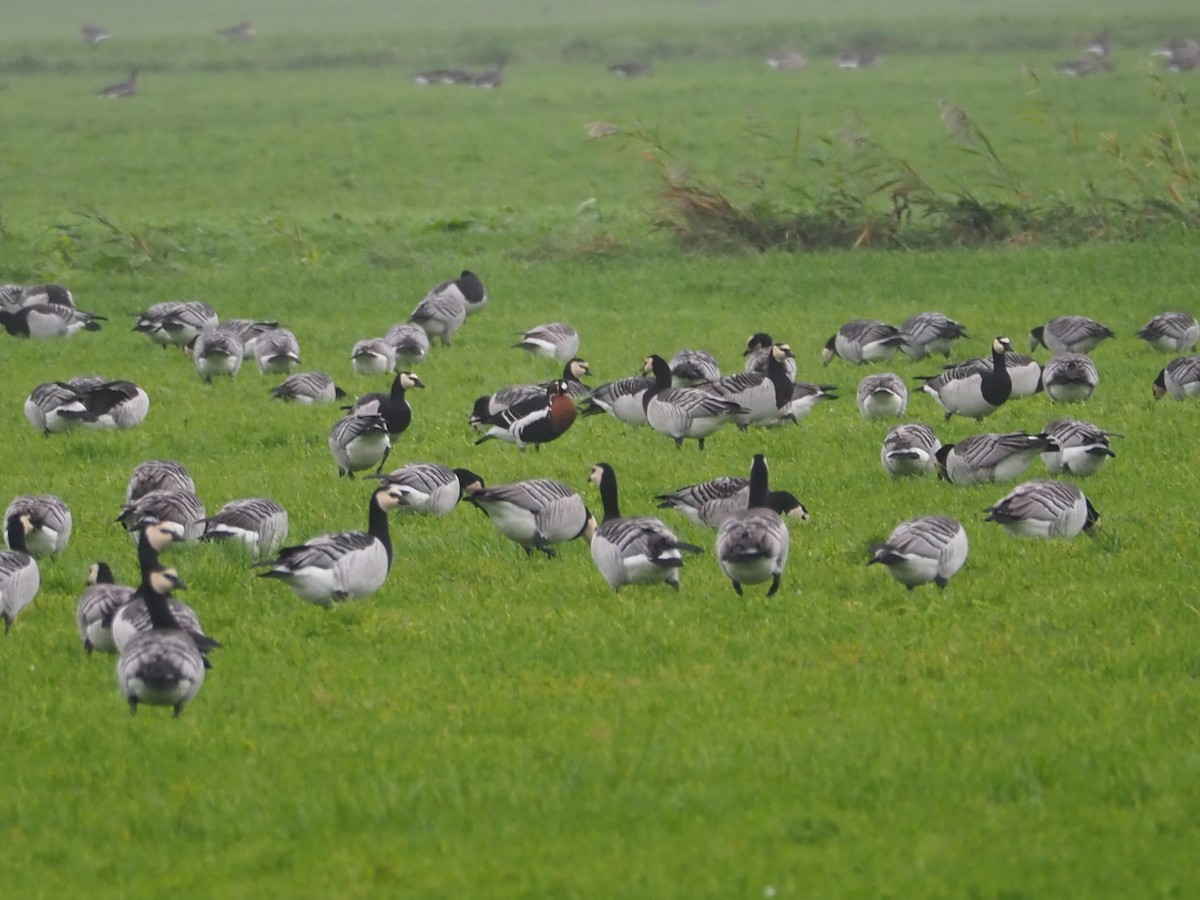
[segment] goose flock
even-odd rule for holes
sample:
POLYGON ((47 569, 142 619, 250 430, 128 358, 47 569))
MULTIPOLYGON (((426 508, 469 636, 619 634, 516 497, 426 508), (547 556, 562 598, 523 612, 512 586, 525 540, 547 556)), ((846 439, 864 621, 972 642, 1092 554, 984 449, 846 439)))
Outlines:
MULTIPOLYGON (((448 348, 453 337, 489 300, 480 277, 467 270, 425 293, 409 317, 381 338, 363 338, 350 349, 348 364, 360 376, 392 376, 391 390, 355 397, 329 429, 328 445, 340 476, 372 470, 365 529, 333 531, 290 545, 288 509, 272 497, 238 497, 209 514, 187 469, 177 461, 152 458, 133 467, 116 520, 135 543, 139 579, 121 585, 108 561, 95 561, 76 609, 76 629, 86 652, 117 655, 117 680, 128 707, 169 706, 177 716, 200 690, 219 642, 205 633, 198 612, 173 596, 188 587, 181 573, 159 558, 177 543, 212 541, 236 545, 260 578, 282 582, 300 599, 322 607, 371 596, 387 582, 397 556, 392 516, 446 517, 461 504, 474 507, 527 556, 557 557, 557 546, 584 539, 599 579, 613 589, 662 583, 680 589, 684 564, 708 552, 737 595, 758 584, 769 598, 785 583, 791 540, 789 524, 808 520, 809 511, 793 490, 770 484, 766 455, 752 452, 745 470, 677 487, 664 485, 657 506, 689 527, 714 529, 711 549, 687 540, 656 514, 623 515, 614 466, 595 462, 586 491, 545 476, 490 486, 472 469, 414 460, 385 473, 386 461, 415 418, 408 394, 426 385, 412 369, 428 356, 432 337, 448 348)), ((985 509, 980 521, 998 524, 1011 535, 1051 539, 1094 533, 1101 515, 1073 479, 1096 476, 1115 455, 1111 442, 1122 435, 1077 418, 1057 417, 1038 430, 972 434, 944 444, 930 425, 907 420, 912 406, 980 421, 1006 405, 1043 391, 1054 404, 1085 405, 1099 388, 1098 366, 1089 355, 1117 335, 1096 321, 1072 314, 1041 323, 1029 331, 1030 348, 1052 353, 1045 365, 1015 351, 1009 337, 995 336, 986 355, 953 363, 916 379, 914 394, 895 372, 869 372, 857 383, 857 405, 863 419, 899 419, 882 440, 879 463, 892 480, 932 476, 953 485, 1015 482, 1039 459, 1051 476, 1022 482, 985 509)), ((793 426, 822 402, 836 400, 835 385, 797 381, 798 361, 790 345, 759 330, 744 343, 744 371, 722 374, 713 353, 695 347, 644 357, 639 374, 592 387, 576 329, 557 321, 527 329, 513 346, 563 365, 561 375, 546 382, 499 386, 462 411, 464 432, 524 449, 560 440, 581 419, 605 416, 654 431, 679 447, 692 440, 699 449, 727 424, 742 430, 793 426)), ((326 372, 298 372, 302 352, 297 336, 278 322, 227 319, 202 301, 169 301, 136 314, 132 330, 190 360, 200 380, 237 376, 244 357, 251 356, 262 376, 283 376, 269 396, 300 404, 332 404, 348 396, 326 372)), ((3 517, 6 550, 0 553, 0 609, 7 632, 40 591, 41 573, 74 540, 72 510, 54 494, 14 497, 3 517)), ((34 387, 24 405, 27 418, 47 439, 80 426, 101 429, 135 428, 149 414, 150 394, 132 382, 73 376, 34 387)), ((926 311, 896 325, 861 318, 846 323, 823 345, 822 363, 881 367, 900 353, 914 361, 945 357, 974 342, 963 325, 940 313, 926 311)), ((869 551, 868 565, 880 565, 909 590, 932 583, 944 588, 968 560, 967 526, 952 517, 935 513, 904 521, 869 551)), ((99 330, 103 317, 88 313, 78 328, 44 326, 49 320, 70 321, 75 299, 62 285, 0 286, 0 306, 9 335, 23 340, 62 340, 99 330), (21 315, 29 327, 7 327, 21 315)), ((1189 354, 1200 341, 1200 324, 1187 312, 1163 312, 1136 333, 1155 352, 1189 354)), ((1200 397, 1200 355, 1174 357, 1147 381, 1154 399, 1200 397)))

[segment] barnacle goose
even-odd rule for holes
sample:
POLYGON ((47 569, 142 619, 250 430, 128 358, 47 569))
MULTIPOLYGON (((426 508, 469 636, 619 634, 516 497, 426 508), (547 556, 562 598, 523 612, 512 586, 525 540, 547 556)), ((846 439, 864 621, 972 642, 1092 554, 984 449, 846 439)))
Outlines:
POLYGON ((89 415, 83 422, 86 427, 103 430, 124 430, 136 427, 144 421, 149 412, 150 400, 146 390, 127 380, 107 381, 98 378, 96 384, 87 379, 74 379, 67 383, 76 389, 83 401, 89 415))
POLYGON ((135 466, 128 481, 125 498, 127 504, 132 503, 152 491, 163 490, 177 490, 194 494, 196 490, 194 481, 187 470, 181 463, 171 460, 147 460, 135 466))
POLYGON ((528 557, 536 549, 553 558, 556 554, 552 545, 573 540, 596 528, 595 520, 578 492, 559 481, 548 479, 534 479, 473 490, 467 493, 467 500, 483 511, 502 534, 522 547, 528 557))
MULTIPOLYGON (((768 369, 768 362, 771 357, 771 349, 775 342, 769 333, 759 332, 748 338, 743 354, 746 358, 744 372, 751 373, 766 374, 768 369)), ((787 376, 789 380, 794 381, 797 374, 797 363, 794 354, 784 361, 787 376)))
POLYGON ((8 634, 17 615, 34 600, 40 587, 40 572, 37 562, 27 551, 26 538, 34 527, 29 514, 7 516, 5 523, 5 536, 9 549, 0 553, 0 613, 5 623, 5 634, 8 634))
POLYGON ((385 338, 372 338, 357 341, 353 346, 350 358, 353 371, 360 375, 379 375, 394 371, 396 366, 396 350, 385 338))
MULTIPOLYGON (((717 528, 731 513, 748 509, 750 482, 747 477, 720 476, 708 481, 683 487, 669 494, 657 495, 658 508, 674 509, 695 525, 717 528)), ((765 506, 784 516, 804 521, 809 519, 808 510, 790 491, 769 491, 765 506)))
POLYGON ((469 469, 461 468, 452 469, 440 463, 414 462, 403 465, 387 474, 371 476, 380 480, 398 492, 397 510, 439 517, 452 511, 468 489, 485 487, 483 478, 469 469))
POLYGON ((763 454, 755 454, 751 465, 748 504, 748 508, 729 514, 720 525, 716 538, 716 556, 721 570, 731 581, 736 593, 741 597, 743 584, 756 584, 770 580, 771 584, 766 596, 771 597, 778 591, 788 556, 790 539, 786 525, 778 513, 766 506, 769 493, 768 469, 763 454))
MULTIPOLYGON (((477 431, 485 421, 517 403, 545 396, 549 382, 538 384, 520 384, 503 388, 490 395, 483 395, 477 398, 468 421, 477 431)), ((580 380, 582 376, 591 374, 588 362, 578 357, 574 357, 566 363, 560 380, 566 385, 567 393, 574 399, 581 399, 590 396, 591 390, 580 380)))
POLYGON ((954 444, 943 445, 935 454, 940 477, 958 485, 1012 480, 1022 475, 1036 455, 1058 449, 1058 445, 1047 434, 1029 434, 1025 432, 987 433, 969 436, 954 444))
POLYGON ((1050 472, 1079 476, 1088 476, 1096 473, 1110 457, 1117 456, 1110 446, 1110 436, 1119 436, 1086 422, 1068 419, 1049 422, 1043 432, 1056 443, 1059 449, 1046 451, 1041 454, 1042 461, 1050 472))
POLYGON ((916 422, 894 426, 885 437, 881 451, 881 462, 884 469, 894 477, 919 476, 933 472, 937 465, 936 454, 942 445, 940 441, 928 426, 916 422))
POLYGON ((522 333, 521 338, 513 347, 523 349, 534 355, 550 357, 561 363, 565 363, 577 355, 580 341, 577 331, 569 325, 559 322, 536 326, 522 333))
POLYGON ((214 514, 205 518, 202 541, 234 541, 241 544, 253 556, 258 558, 276 553, 286 539, 289 527, 289 518, 286 509, 273 499, 261 497, 237 499, 227 502, 214 514))
POLYGON ((924 312, 911 317, 898 327, 905 340, 900 349, 912 359, 920 359, 935 353, 948 357, 952 350, 955 341, 967 337, 965 326, 938 312, 924 312))
POLYGON ((589 480, 598 487, 603 507, 603 520, 590 537, 590 550, 596 568, 615 592, 626 584, 666 582, 678 591, 684 553, 701 553, 701 548, 681 541, 659 518, 651 516, 621 518, 616 475, 611 465, 601 462, 594 466, 589 480))
POLYGON ((1157 350, 1185 353, 1194 349, 1200 340, 1200 325, 1194 316, 1187 312, 1178 311, 1159 313, 1137 332, 1137 337, 1144 340, 1157 350))
MULTIPOLYGON (((1010 378, 1012 387, 1009 399, 1029 398, 1042 391, 1042 366, 1029 355, 1009 351, 1004 354, 1005 368, 1010 378)), ((965 377, 973 373, 985 374, 993 370, 994 363, 993 356, 972 358, 966 361, 945 366, 942 374, 934 377, 965 377)))
POLYGON ((269 391, 274 398, 309 405, 317 403, 333 402, 347 396, 346 392, 335 384, 332 377, 323 372, 304 372, 291 375, 277 386, 269 391))
POLYGON ((1082 316, 1062 316, 1034 328, 1030 332, 1031 350, 1036 350, 1040 345, 1054 352, 1089 353, 1105 340, 1115 336, 1114 332, 1092 319, 1082 316))
POLYGON ((768 427, 780 424, 788 414, 786 410, 793 397, 794 383, 787 375, 786 361, 794 358, 790 347, 785 344, 774 344, 769 354, 766 374, 742 372, 729 375, 700 387, 742 407, 744 412, 735 414, 734 421, 740 430, 745 430, 751 425, 768 427))
POLYGON ((412 409, 406 397, 406 391, 413 389, 424 389, 425 385, 418 376, 410 372, 399 372, 393 379, 390 393, 372 392, 363 395, 351 406, 342 408, 351 411, 353 415, 365 416, 380 415, 386 420, 389 436, 394 440, 410 426, 412 418, 412 409))
POLYGON ((882 418, 903 416, 907 406, 908 391, 900 377, 892 373, 883 373, 865 376, 860 382, 857 391, 858 407, 863 418, 882 418))
POLYGON ((235 377, 241 369, 245 351, 245 344, 237 334, 223 327, 201 333, 186 345, 186 350, 192 357, 199 376, 207 383, 211 384, 214 376, 235 377))
POLYGON ((655 383, 654 379, 646 376, 634 376, 625 378, 599 386, 589 393, 582 409, 582 415, 586 416, 607 413, 617 420, 636 427, 648 424, 643 399, 646 391, 654 387, 655 383))
POLYGON ((467 313, 467 307, 465 302, 457 296, 449 294, 431 294, 422 299, 410 314, 409 322, 421 327, 429 338, 438 337, 443 346, 449 346, 453 335, 463 326, 467 313))
POLYGON ((338 467, 339 476, 354 477, 354 472, 376 467, 376 472, 380 472, 391 450, 391 442, 388 423, 384 416, 351 413, 336 422, 331 429, 328 440, 329 449, 338 467))
POLYGON ((48 494, 24 495, 14 498, 5 511, 3 521, 7 523, 13 517, 29 516, 31 529, 25 536, 26 552, 37 558, 50 555, 56 556, 64 551, 69 541, 73 526, 72 514, 66 502, 56 495, 48 494))
POLYGON ((94 416, 88 412, 84 399, 78 392, 65 383, 59 382, 52 382, 37 386, 25 401, 24 408, 25 416, 32 426, 46 435, 63 432, 76 428, 83 422, 94 420, 94 416))
POLYGON ((844 324, 826 343, 822 355, 823 362, 826 366, 836 357, 853 364, 873 363, 889 360, 906 341, 905 336, 894 326, 874 320, 857 319, 844 324))
POLYGON ((426 296, 449 296, 459 300, 464 304, 467 315, 471 315, 480 310, 487 305, 489 298, 486 290, 480 278, 474 273, 469 270, 463 270, 457 279, 441 282, 429 291, 426 296))
POLYGON ((668 363, 671 376, 671 387, 691 387, 716 381, 721 378, 720 369, 711 353, 698 349, 681 349, 674 354, 668 363))
POLYGON ((677 448, 681 448, 685 439, 697 439, 700 450, 704 449, 706 438, 737 415, 744 415, 750 412, 737 403, 721 397, 701 387, 672 387, 672 374, 669 364, 659 356, 653 354, 644 362, 644 371, 654 376, 655 384, 643 393, 643 402, 648 424, 656 431, 672 438, 677 448))
POLYGON ((1082 402, 1090 398, 1098 386, 1099 378, 1097 368, 1089 356, 1079 353, 1063 352, 1055 355, 1044 366, 1042 376, 1043 387, 1047 395, 1056 402, 1082 402))
POLYGON ((278 328, 280 323, 273 321, 261 321, 235 318, 226 320, 220 323, 217 329, 232 335, 242 342, 242 355, 253 357, 258 338, 263 335, 278 328))
POLYGON ((105 99, 118 99, 131 98, 137 96, 139 89, 138 72, 135 68, 131 73, 129 79, 106 86, 97 92, 97 97, 105 99))
POLYGON ((163 347, 170 345, 182 347, 203 332, 218 328, 218 316, 210 305, 202 301, 163 301, 138 314, 133 330, 146 335, 150 341, 163 347))
POLYGON ((391 327, 384 338, 392 347, 395 355, 396 365, 402 368, 407 368, 418 364, 423 361, 428 354, 430 347, 429 338, 424 329, 416 325, 405 323, 400 323, 391 327))
POLYGON ((1080 489, 1071 483, 1051 480, 1040 480, 1022 483, 986 511, 986 520, 1000 523, 1010 535, 1039 537, 1047 539, 1055 537, 1072 538, 1082 531, 1091 536, 1100 523, 1100 515, 1080 489))
POLYGON ((399 488, 385 483, 373 492, 368 504, 368 528, 366 532, 348 531, 317 536, 300 545, 283 548, 275 558, 258 562, 255 567, 272 567, 258 577, 283 580, 302 600, 326 607, 340 601, 362 598, 374 593, 384 584, 392 563, 393 553, 388 514, 402 502, 399 488))
POLYGON ((783 418, 795 422, 806 416, 821 402, 839 399, 838 395, 831 393, 837 389, 835 385, 829 384, 818 384, 803 382, 797 382, 793 385, 791 399, 783 410, 783 418))
POLYGON ((298 340, 293 332, 285 328, 276 328, 259 336, 255 344, 255 357, 261 374, 274 373, 290 374, 301 362, 300 348, 298 340))
POLYGON ((480 444, 493 438, 514 444, 523 452, 527 444, 541 445, 555 440, 568 430, 577 416, 577 409, 564 381, 551 381, 542 396, 519 402, 495 415, 481 420, 479 424, 487 427, 483 434, 475 443, 480 444))
POLYGON ((146 523, 156 523, 164 526, 175 532, 179 540, 192 542, 197 541, 203 536, 206 513, 203 503, 194 493, 186 490, 168 488, 152 490, 125 504, 116 520, 124 526, 132 538, 137 542, 146 523))
POLYGON ((69 337, 82 330, 99 331, 105 318, 94 313, 81 311, 71 306, 46 303, 26 306, 14 311, 0 309, 0 323, 9 335, 22 338, 49 339, 69 337))
POLYGON ((1152 391, 1155 399, 1161 399, 1164 395, 1169 394, 1178 401, 1200 395, 1200 356, 1177 357, 1160 371, 1153 384, 1152 391))
POLYGON ((950 578, 961 569, 968 556, 968 542, 966 532, 958 521, 949 516, 933 515, 906 521, 897 526, 885 542, 872 548, 872 557, 867 564, 881 564, 886 566, 890 574, 910 591, 919 586, 933 582, 944 590, 950 578))
POLYGON ((15 305, 17 307, 24 307, 36 305, 53 305, 71 308, 76 306, 72 293, 64 285, 56 283, 42 283, 34 285, 26 286, 21 289, 15 305))
POLYGON ((113 571, 106 562, 100 561, 91 566, 87 579, 87 585, 80 597, 76 609, 76 621, 77 629, 85 651, 90 655, 94 650, 114 654, 118 652, 112 633, 113 619, 119 609, 131 601, 135 593, 134 587, 114 583, 113 571))
POLYGON ((1012 391, 1012 380, 1007 370, 1006 353, 1013 349, 1007 337, 998 337, 993 340, 991 368, 982 372, 972 367, 954 367, 925 381, 920 389, 932 396, 944 409, 946 422, 955 414, 980 420, 994 412, 1008 400, 1012 391))

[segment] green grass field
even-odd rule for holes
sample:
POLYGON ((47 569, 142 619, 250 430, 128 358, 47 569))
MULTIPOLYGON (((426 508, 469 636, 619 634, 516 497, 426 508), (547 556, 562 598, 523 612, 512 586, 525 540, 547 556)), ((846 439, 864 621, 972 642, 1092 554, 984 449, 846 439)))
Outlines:
MULTIPOLYGON (((0 646, 5 897, 192 897, 1188 897, 1200 872, 1200 662, 1194 573, 1200 424, 1194 403, 1152 400, 1150 382, 1168 359, 1132 336, 1157 311, 1196 308, 1197 238, 1185 229, 1144 242, 940 251, 700 256, 655 229, 657 182, 636 141, 584 139, 589 121, 656 129, 684 163, 733 185, 779 168, 798 129, 804 152, 851 123, 946 187, 979 185, 986 173, 945 135, 936 102, 947 97, 979 119, 1007 163, 1038 190, 1074 198, 1088 176, 1119 194, 1133 185, 1097 148, 1106 132, 1134 145, 1165 125, 1148 77, 1150 48, 1192 15, 1185 3, 1006 6, 927 0, 896 11, 897 51, 875 72, 838 73, 818 48, 869 27, 890 34, 865 2, 813 6, 810 31, 784 3, 520 4, 350 4, 343 15, 263 2, 256 44, 220 45, 210 31, 252 14, 234 3, 193 6, 166 20, 157 5, 126 0, 107 19, 87 4, 21 5, 0 43, 0 283, 59 280, 108 321, 103 331, 55 343, 0 338, 0 498, 51 490, 72 505, 76 533, 61 559, 42 561, 42 592, 0 646), (108 657, 83 655, 72 618, 88 565, 106 558, 125 582, 136 579, 135 549, 114 523, 131 468, 149 457, 184 461, 210 511, 236 496, 271 495, 291 511, 291 540, 364 525, 370 481, 338 479, 325 442, 336 409, 281 406, 250 364, 236 380, 203 385, 187 359, 131 333, 129 315, 165 299, 206 299, 222 316, 281 319, 299 335, 306 369, 326 370, 354 394, 386 385, 350 372, 350 345, 405 319, 425 290, 467 266, 484 277, 493 302, 420 367, 413 422, 390 461, 433 460, 472 467, 491 483, 548 476, 576 485, 598 512, 587 472, 600 459, 617 469, 626 514, 649 512, 655 494, 721 474, 742 474, 758 451, 813 515, 792 528, 792 556, 779 594, 736 596, 711 555, 713 536, 665 512, 665 520, 708 552, 686 565, 682 586, 607 590, 581 541, 561 548, 558 560, 528 559, 467 505, 441 520, 395 517, 396 566, 374 598, 328 610, 301 603, 283 585, 256 579, 234 548, 204 544, 169 551, 209 632, 224 642, 202 691, 177 722, 162 708, 129 716, 108 657), (908 419, 930 423, 946 443, 982 430, 1032 430, 1070 414, 1124 434, 1107 469, 1081 484, 1106 520, 1098 538, 1049 543, 1009 538, 981 512, 1012 486, 890 481, 878 464, 887 423, 862 421, 852 399, 866 368, 819 364, 824 340, 851 317, 902 318, 936 308, 968 325, 970 356, 1004 333, 1026 351, 1028 329, 1062 313, 1090 314, 1119 334, 1094 352, 1102 383, 1086 406, 1061 408, 1042 395, 1009 404, 986 422, 942 422, 932 398, 913 393, 908 419), (475 440, 465 421, 478 394, 555 375, 557 367, 509 348, 523 328, 558 319, 575 325, 598 383, 634 373, 648 353, 703 346, 736 372, 746 336, 763 328, 792 344, 804 380, 838 383, 843 396, 789 429, 716 433, 703 453, 604 417, 585 419, 539 453, 475 440), (35 384, 94 372, 142 383, 153 401, 147 423, 134 431, 40 436, 25 422, 21 404, 35 384), (904 519, 938 511, 961 519, 972 555, 948 589, 908 592, 867 560, 869 547, 904 519), (486 64, 494 50, 512 53, 503 89, 419 88, 408 77, 424 65, 486 64), (1119 70, 1103 79, 1057 79, 1052 73, 1078 37, 1113 23, 1119 70), (1027 115, 1032 85, 1021 64, 1038 69, 1045 99, 1081 132, 1075 147, 1027 115), (660 46, 653 78, 620 82, 603 71, 612 51, 660 46), (772 73, 760 57, 782 37, 813 55, 808 72, 772 73), (972 54, 979 22, 1039 40, 972 54), (92 95, 141 64, 141 96, 109 104, 92 95), (110 44, 84 48, 75 29, 94 16, 115 30, 110 44), (598 41, 583 59, 560 53, 582 34, 598 41), (919 53, 919 38, 954 52, 919 53), (740 47, 704 60, 702 47, 740 47)), ((938 364, 897 359, 890 367, 911 384, 938 364)))

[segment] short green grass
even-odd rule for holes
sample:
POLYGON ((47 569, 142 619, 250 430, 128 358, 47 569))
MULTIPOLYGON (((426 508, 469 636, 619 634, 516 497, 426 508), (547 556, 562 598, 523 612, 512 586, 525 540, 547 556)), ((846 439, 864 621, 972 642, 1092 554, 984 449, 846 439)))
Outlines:
MULTIPOLYGON (((63 558, 43 564, 43 592, 3 643, 6 896, 449 896, 1188 896, 1196 877, 1198 616, 1191 575, 1197 499, 1195 405, 1152 400, 1149 383, 1167 359, 1131 336, 1156 311, 1195 307, 1196 241, 1188 232, 1149 243, 973 252, 688 256, 648 226, 654 180, 629 145, 584 141, 582 124, 599 119, 659 126, 686 159, 728 176, 762 158, 745 150, 747 123, 829 132, 857 113, 880 141, 950 181, 975 177, 939 130, 935 101, 946 94, 984 121, 1000 148, 1011 135, 1017 171, 1073 190, 1079 165, 1019 115, 1028 85, 1017 54, 995 58, 998 82, 965 56, 889 60, 889 78, 815 70, 782 82, 755 59, 669 66, 644 83, 615 83, 585 64, 515 66, 501 92, 419 90, 401 67, 163 73, 131 104, 93 103, 94 73, 6 75, 6 128, 0 132, 0 280, 60 279, 109 320, 104 331, 53 344, 1 340, 0 498, 48 489, 72 504, 77 533, 63 558), (206 387, 178 352, 157 350, 129 330, 129 314, 162 299, 201 297, 225 316, 279 317, 299 334, 307 367, 328 370, 353 393, 382 386, 349 372, 349 346, 404 319, 424 290, 467 265, 483 275, 494 301, 421 367, 414 422, 392 457, 468 465, 493 483, 540 475, 572 482, 598 507, 586 473, 600 459, 615 465, 628 513, 650 511, 655 493, 718 474, 743 472, 757 451, 808 506, 779 595, 736 597, 709 552, 686 566, 682 589, 606 590, 581 543, 529 560, 469 507, 441 520, 395 519, 396 569, 375 598, 326 611, 301 603, 279 584, 256 580, 237 551, 206 545, 171 551, 209 631, 224 642, 201 694, 177 722, 156 708, 128 717, 108 658, 83 656, 71 618, 88 564, 102 557, 134 579, 134 549, 113 523, 130 469, 143 458, 183 460, 211 509, 236 496, 272 495, 291 510, 293 539, 364 524, 369 482, 338 480, 324 441, 336 410, 276 405, 256 371, 206 387), (886 424, 861 421, 851 399, 862 370, 818 364, 820 347, 841 322, 858 315, 896 320, 937 308, 969 325, 971 355, 1061 313, 1089 313, 1119 333, 1094 353, 1103 380, 1093 401, 1067 411, 1041 396, 1003 408, 987 429, 1035 429, 1065 412, 1125 433, 1107 470, 1082 485, 1106 518, 1097 540, 1013 541, 981 517, 1007 487, 889 481, 877 459, 886 424), (793 345, 803 379, 837 382, 843 396, 791 429, 717 433, 704 453, 602 418, 584 420, 540 453, 474 442, 465 420, 475 395, 557 370, 508 346, 525 326, 561 319, 576 325, 598 382, 632 373, 647 353, 701 345, 735 371, 745 336, 764 327, 793 345), (20 404, 36 383, 95 371, 140 382, 152 395, 151 417, 135 432, 40 437, 24 421, 20 404), (866 561, 867 547, 903 519, 934 511, 965 522, 973 554, 948 590, 908 592, 866 561)), ((1113 79, 1048 85, 1094 137, 1109 128, 1144 136, 1161 114, 1132 63, 1113 79)), ((949 441, 982 429, 967 421, 941 425, 932 399, 914 395, 909 411, 949 441)), ((894 362, 910 385, 936 363, 894 362)), ((711 549, 712 535, 671 518, 687 538, 711 549)))

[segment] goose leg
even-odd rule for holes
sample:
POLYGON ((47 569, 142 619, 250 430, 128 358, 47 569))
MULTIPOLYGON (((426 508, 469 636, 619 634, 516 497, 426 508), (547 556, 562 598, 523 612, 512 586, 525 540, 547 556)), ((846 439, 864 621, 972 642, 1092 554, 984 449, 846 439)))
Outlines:
POLYGON ((772 579, 772 584, 766 595, 768 597, 773 596, 777 591, 781 583, 781 574, 775 574, 772 579))

